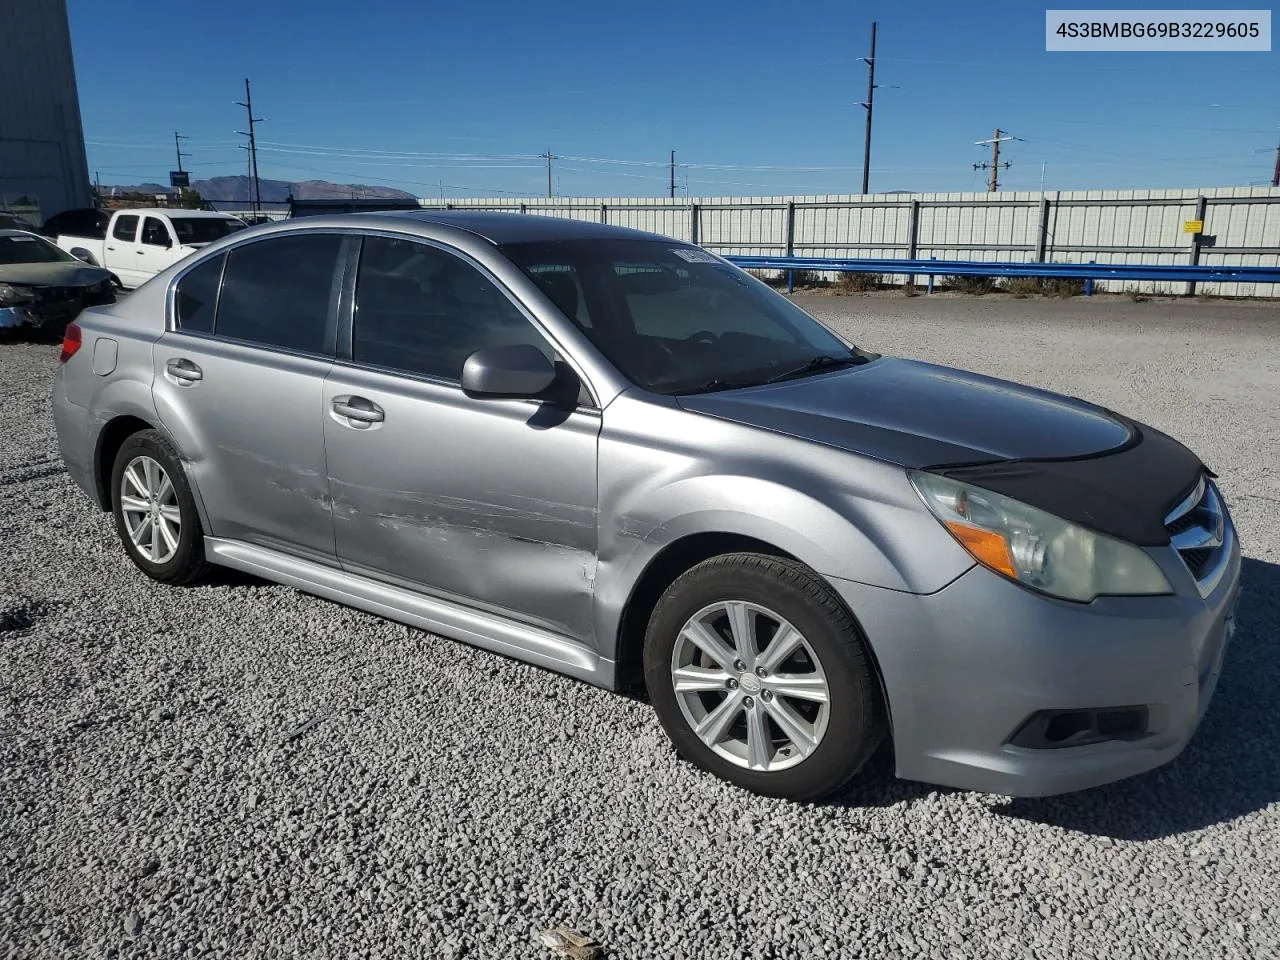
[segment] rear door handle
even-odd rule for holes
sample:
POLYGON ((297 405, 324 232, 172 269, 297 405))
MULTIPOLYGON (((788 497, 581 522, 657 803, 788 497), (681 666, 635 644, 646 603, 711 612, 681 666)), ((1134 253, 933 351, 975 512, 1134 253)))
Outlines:
POLYGON ((201 368, 193 362, 185 358, 173 358, 166 361, 166 371, 174 378, 180 381, 191 383, 202 380, 203 376, 201 368))
POLYGON ((365 398, 359 396, 346 395, 335 397, 332 402, 332 408, 335 413, 342 417, 365 424, 382 422, 385 418, 385 414, 382 408, 365 398))

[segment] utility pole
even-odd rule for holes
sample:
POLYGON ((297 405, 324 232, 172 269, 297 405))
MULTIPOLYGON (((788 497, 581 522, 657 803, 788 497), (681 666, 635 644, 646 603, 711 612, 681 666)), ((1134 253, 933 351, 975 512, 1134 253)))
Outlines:
POLYGON ((871 150, 872 124, 874 91, 876 87, 875 80, 875 67, 877 27, 877 22, 873 21, 871 31, 870 56, 860 59, 868 65, 868 78, 867 99, 860 104, 866 110, 866 118, 862 182, 861 193, 865 196, 869 191, 869 169, 871 150))
POLYGON ((178 173, 183 172, 182 157, 191 155, 181 150, 180 139, 189 139, 175 130, 174 134, 177 168, 178 173))
POLYGON ((547 180, 547 197, 551 198, 553 194, 552 191, 552 161, 554 157, 549 147, 547 152, 540 156, 546 160, 547 180))
POLYGON ((1274 170, 1271 185, 1274 187, 1280 186, 1280 144, 1278 144, 1276 150, 1276 157, 1274 170))
POLYGON ((248 131, 237 131, 240 135, 248 137, 248 147, 251 174, 251 209, 255 218, 260 217, 260 189, 256 151, 255 123, 263 122, 263 118, 255 118, 253 114, 250 85, 250 80, 245 78, 246 101, 235 103, 246 108, 248 120, 248 131))
POLYGON ((670 198, 674 199, 676 195, 676 175, 675 152, 673 149, 670 155, 670 198))
POLYGON ((999 184, 998 177, 998 172, 1001 167, 1008 169, 1011 165, 1008 161, 1002 165, 999 160, 1000 143, 1020 139, 1009 135, 1002 136, 1002 131, 996 127, 993 139, 975 142, 976 145, 992 145, 992 161, 973 164, 973 169, 980 170, 990 169, 989 192, 997 192, 999 184))

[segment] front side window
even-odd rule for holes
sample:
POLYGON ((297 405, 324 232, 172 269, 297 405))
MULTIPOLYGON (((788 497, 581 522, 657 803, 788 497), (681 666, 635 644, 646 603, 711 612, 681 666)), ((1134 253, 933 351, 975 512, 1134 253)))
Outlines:
POLYGON ((512 344, 533 344, 552 357, 551 347, 509 298, 492 282, 467 262, 438 248, 410 240, 370 237, 364 238, 357 279, 352 349, 354 361, 458 383, 464 362, 473 352, 488 347, 512 344))
POLYGON ((501 250, 547 293, 614 366, 635 383, 654 392, 673 394, 751 385, 859 361, 846 344, 804 311, 744 273, 697 248, 666 241, 600 239, 507 244, 501 250), (551 276, 564 301, 547 288, 551 276))
POLYGON ((336 235, 305 234, 274 237, 236 247, 228 253, 216 315, 214 332, 218 336, 309 354, 328 353, 327 334, 335 288, 335 269, 342 238, 336 235))
POLYGON ((167 227, 160 219, 153 217, 146 217, 144 221, 142 237, 143 244, 161 247, 170 247, 172 243, 167 227))
POLYGON ((175 293, 176 326, 184 332, 213 333, 215 310, 219 288, 226 256, 221 254, 198 265, 185 274, 178 284, 175 293))
POLYGON ((112 235, 115 239, 128 242, 134 241, 137 232, 139 217, 135 215, 125 215, 117 218, 115 225, 112 231, 112 235))

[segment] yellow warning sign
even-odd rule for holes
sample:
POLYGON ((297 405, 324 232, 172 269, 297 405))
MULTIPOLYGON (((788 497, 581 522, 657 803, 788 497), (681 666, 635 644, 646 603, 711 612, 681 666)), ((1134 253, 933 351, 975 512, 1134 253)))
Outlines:
POLYGON ((1203 220, 1188 220, 1183 222, 1183 232, 1186 233, 1198 234, 1203 232, 1203 220))

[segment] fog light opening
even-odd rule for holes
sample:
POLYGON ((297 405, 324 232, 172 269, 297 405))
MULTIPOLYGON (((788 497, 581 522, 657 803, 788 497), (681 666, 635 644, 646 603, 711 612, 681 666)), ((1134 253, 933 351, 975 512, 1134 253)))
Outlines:
POLYGON ((1147 734, 1149 714, 1146 705, 1099 709, 1053 710, 1038 711, 1022 724, 1008 741, 1011 745, 1035 749, 1067 748, 1111 741, 1137 739, 1147 734))

